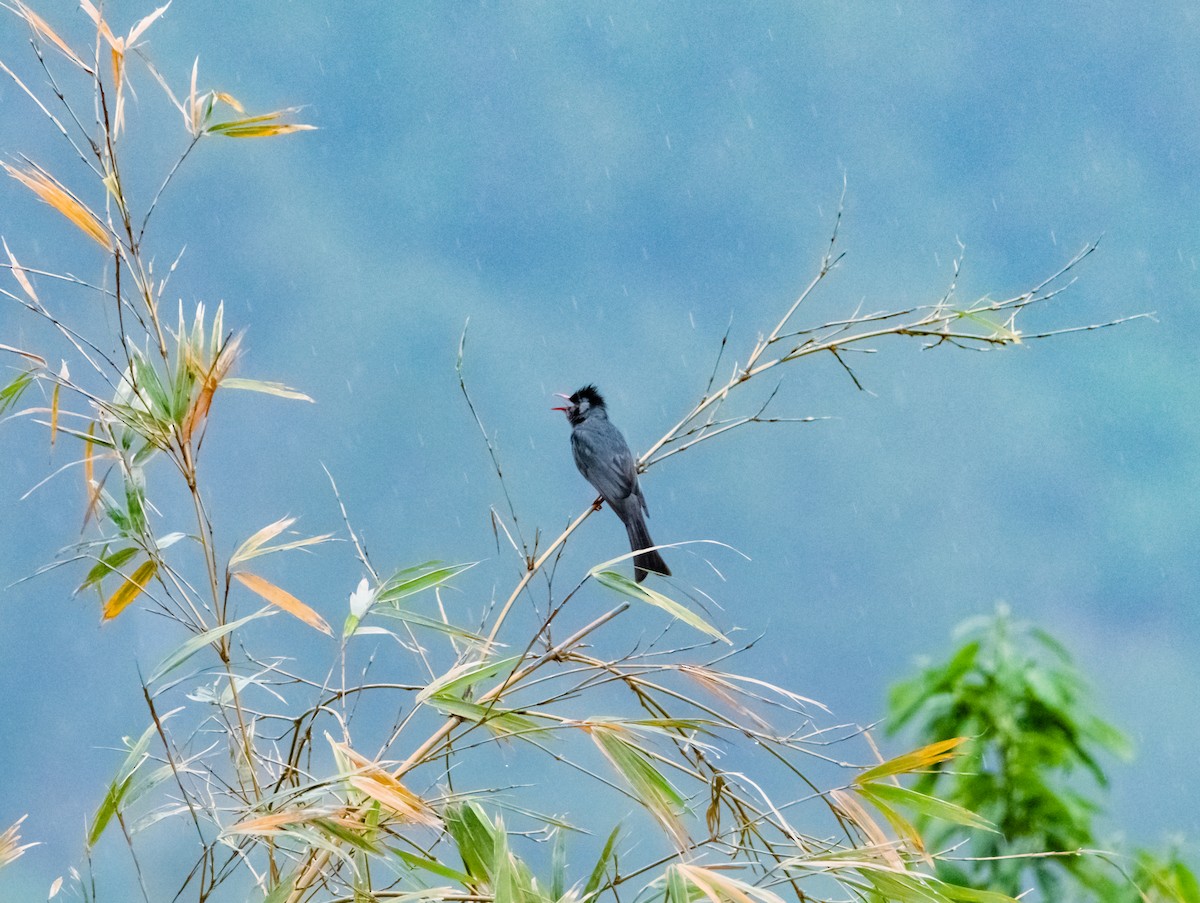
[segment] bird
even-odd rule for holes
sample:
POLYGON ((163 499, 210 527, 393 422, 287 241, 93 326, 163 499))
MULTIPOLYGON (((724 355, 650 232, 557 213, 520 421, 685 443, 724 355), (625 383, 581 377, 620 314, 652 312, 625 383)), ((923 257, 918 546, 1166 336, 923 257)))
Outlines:
POLYGON ((634 559, 635 579, 640 584, 650 572, 670 577, 671 572, 654 545, 645 524, 648 508, 639 484, 635 460, 623 435, 609 420, 605 401, 595 386, 589 383, 569 396, 555 393, 568 404, 551 409, 564 412, 572 427, 571 444, 575 463, 581 474, 598 492, 625 525, 634 559))

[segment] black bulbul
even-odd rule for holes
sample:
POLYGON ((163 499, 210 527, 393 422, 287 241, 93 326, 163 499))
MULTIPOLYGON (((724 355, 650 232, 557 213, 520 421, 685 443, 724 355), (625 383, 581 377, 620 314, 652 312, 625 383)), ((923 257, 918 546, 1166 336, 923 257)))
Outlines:
POLYGON ((642 582, 649 571, 668 576, 672 573, 657 550, 650 549, 654 544, 644 523, 648 509, 639 485, 636 465, 629 447, 622 434, 608 419, 605 401, 593 385, 587 385, 569 396, 558 394, 568 405, 552 409, 564 411, 572 426, 571 443, 575 462, 582 475, 599 493, 625 525, 634 559, 636 582, 642 582))

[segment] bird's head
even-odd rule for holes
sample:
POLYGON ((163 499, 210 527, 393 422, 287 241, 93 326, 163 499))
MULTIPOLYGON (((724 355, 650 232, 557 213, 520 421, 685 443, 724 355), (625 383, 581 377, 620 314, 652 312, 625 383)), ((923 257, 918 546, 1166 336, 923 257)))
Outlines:
POLYGON ((554 394, 566 401, 567 405, 551 408, 564 412, 572 425, 576 425, 582 422, 595 413, 606 415, 606 403, 594 385, 589 384, 581 388, 569 396, 558 393, 554 394))

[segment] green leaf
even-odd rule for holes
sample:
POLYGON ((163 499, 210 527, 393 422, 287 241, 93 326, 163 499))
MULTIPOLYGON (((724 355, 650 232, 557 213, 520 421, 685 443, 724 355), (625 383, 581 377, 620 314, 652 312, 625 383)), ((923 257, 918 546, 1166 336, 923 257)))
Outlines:
POLYGON ((396 848, 390 848, 392 853, 410 866, 421 869, 464 886, 469 886, 472 882, 471 876, 465 873, 450 867, 436 860, 424 857, 396 848))
POLYGON ((152 417, 160 424, 176 421, 176 413, 173 409, 169 396, 156 369, 137 352, 132 357, 136 382, 137 393, 146 404, 152 417))
POLYGON ((706 634, 726 643, 731 643, 722 633, 702 618, 681 604, 654 590, 648 588, 614 571, 604 570, 590 573, 600 584, 617 592, 662 609, 673 617, 706 634))
POLYGON ((361 833, 353 830, 344 825, 329 819, 312 819, 311 824, 317 826, 331 836, 367 853, 380 853, 380 848, 361 833))
POLYGON ((128 547, 118 550, 109 555, 102 552, 97 562, 88 572, 83 582, 76 590, 77 593, 91 586, 98 584, 110 574, 115 573, 139 551, 137 547, 128 547))
POLYGON ((294 889, 295 883, 299 873, 299 867, 291 871, 282 877, 277 885, 272 889, 262 903, 284 903, 290 896, 294 889))
POLYGON ((495 824, 492 871, 493 903, 519 903, 522 898, 519 876, 508 848, 507 835, 502 818, 497 818, 495 824))
POLYGON ((856 785, 858 791, 869 798, 876 798, 890 804, 903 806, 924 816, 943 820, 969 827, 998 833, 995 827, 986 819, 963 807, 947 801, 887 782, 867 782, 856 785))
POLYGON ((150 724, 136 742, 131 745, 108 789, 93 819, 87 838, 87 848, 92 849, 100 838, 112 818, 120 809, 131 787, 134 775, 144 762, 150 741, 155 736, 157 729, 155 724, 150 724))
POLYGON ((690 903, 691 896, 689 884, 680 870, 674 866, 670 866, 667 870, 664 903, 690 903))
POLYGON ((500 736, 517 734, 544 733, 546 728, 541 727, 530 717, 512 712, 495 706, 466 701, 460 697, 444 694, 437 694, 423 701, 446 715, 456 716, 466 721, 480 724, 500 736))
POLYGON ((1170 868, 1170 875, 1180 897, 1181 903, 1200 903, 1200 884, 1194 872, 1187 867, 1182 861, 1175 861, 1170 868))
POLYGON ((941 883, 939 888, 949 899, 958 903, 1019 903, 1013 897, 999 892, 984 890, 948 883, 941 883))
POLYGON ((140 484, 141 475, 137 470, 128 475, 125 480, 126 510, 129 520, 130 528, 135 534, 140 535, 145 534, 147 525, 144 506, 145 492, 144 486, 140 484))
POLYGON ((613 725, 591 722, 586 728, 601 751, 629 785, 636 799, 651 812, 677 841, 687 841, 682 819, 687 810, 685 799, 663 774, 657 769, 648 755, 640 748, 626 739, 619 728, 613 725))
POLYGON ((524 656, 518 655, 492 661, 487 660, 468 662, 456 666, 426 686, 417 696, 417 702, 424 702, 435 696, 455 696, 460 697, 471 687, 481 681, 503 673, 511 673, 524 656))
POLYGON ((430 562, 399 571, 383 583, 376 594, 376 603, 394 603, 403 598, 443 584, 459 574, 475 566, 478 562, 436 567, 437 562, 430 562))
POLYGON ((454 840, 467 873, 471 878, 471 886, 490 882, 492 865, 494 861, 495 833, 492 824, 478 804, 469 801, 464 803, 448 806, 443 816, 447 831, 454 840))
POLYGON ((376 607, 372 606, 371 613, 399 620, 414 626, 430 629, 454 637, 480 643, 486 641, 480 635, 447 623, 438 619, 419 614, 403 608, 387 606, 376 607))
POLYGON ((616 845, 621 828, 621 824, 617 824, 609 835, 585 886, 583 895, 585 899, 598 892, 610 864, 614 861, 616 845))
POLYGON ((18 402, 21 396, 34 379, 34 371, 25 371, 20 374, 0 391, 0 414, 4 413, 7 409, 18 402))
POLYGON ((271 607, 265 607, 257 612, 208 630, 192 637, 163 659, 147 681, 148 685, 156 682, 183 664, 195 654, 224 636, 255 619, 276 614, 279 610, 271 607))
POLYGON ((550 895, 551 899, 556 901, 561 899, 566 889, 566 853, 565 834, 562 828, 554 829, 551 860, 551 874, 550 895))

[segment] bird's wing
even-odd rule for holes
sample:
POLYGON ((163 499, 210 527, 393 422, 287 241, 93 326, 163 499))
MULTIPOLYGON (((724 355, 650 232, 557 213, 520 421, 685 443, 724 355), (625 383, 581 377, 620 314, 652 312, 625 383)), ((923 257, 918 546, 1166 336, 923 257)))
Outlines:
POLYGON ((577 466, 582 474, 610 504, 622 501, 630 496, 637 486, 637 474, 632 454, 623 440, 615 442, 608 437, 582 425, 572 432, 572 448, 577 466))

